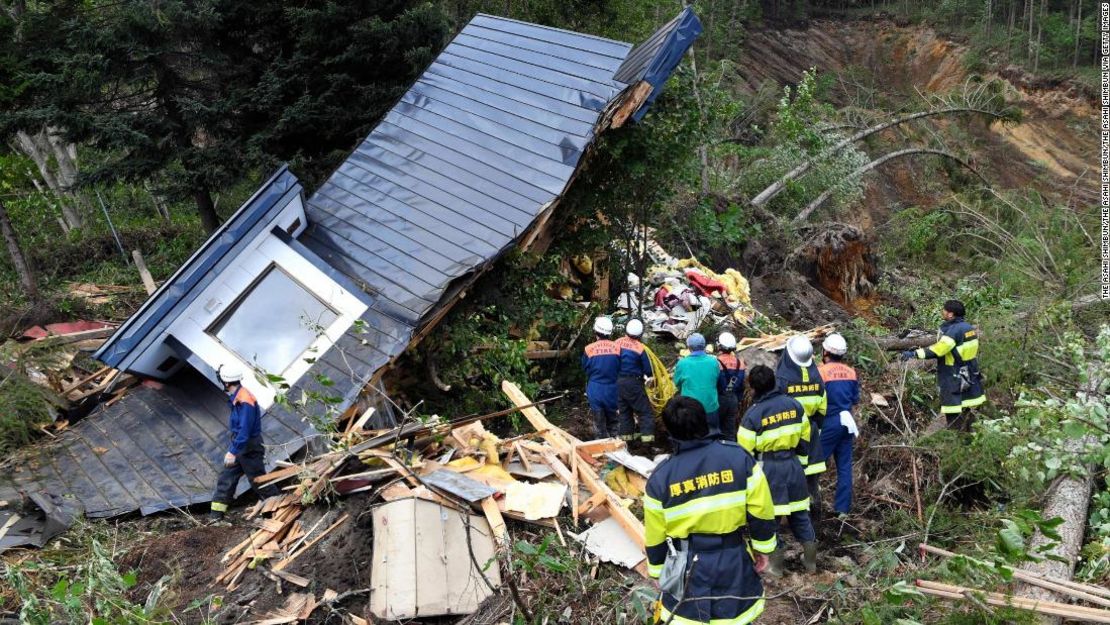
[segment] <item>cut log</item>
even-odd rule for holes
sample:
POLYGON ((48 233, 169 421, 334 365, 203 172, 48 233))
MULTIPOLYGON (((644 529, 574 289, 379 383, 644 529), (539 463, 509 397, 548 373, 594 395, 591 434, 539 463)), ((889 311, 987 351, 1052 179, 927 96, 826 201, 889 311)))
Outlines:
MULTIPOLYGON (((1056 555, 1060 560, 1046 558, 1039 562, 1025 564, 1022 569, 1039 577, 1071 580, 1083 543, 1092 488, 1092 474, 1089 470, 1085 476, 1078 478, 1067 475, 1061 477, 1042 513, 1042 518, 1049 519, 1060 517, 1064 522, 1055 528, 1061 539, 1054 549, 1042 555, 1056 555)), ((1059 594, 1041 586, 1025 585, 1019 592, 1023 596, 1040 601, 1057 601, 1062 598, 1059 594)), ((1065 445, 1066 450, 1076 455, 1080 454, 1082 449, 1088 448, 1095 441, 1086 439, 1071 439, 1065 445)), ((1041 548, 1055 542, 1038 532, 1031 543, 1030 551, 1040 553, 1041 548)), ((1060 623, 1059 615, 1042 616, 1042 623, 1053 625, 1060 623)))

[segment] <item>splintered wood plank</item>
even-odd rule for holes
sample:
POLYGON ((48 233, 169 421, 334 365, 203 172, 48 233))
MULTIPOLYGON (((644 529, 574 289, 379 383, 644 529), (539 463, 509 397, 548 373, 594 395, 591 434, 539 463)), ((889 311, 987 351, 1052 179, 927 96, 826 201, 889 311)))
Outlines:
POLYGON ((481 507, 494 536, 500 544, 508 545, 508 536, 507 527, 499 507, 496 501, 491 497, 481 500, 481 507))
POLYGON ((449 549, 451 545, 446 534, 446 527, 458 516, 454 512, 433 503, 421 500, 414 500, 414 517, 413 530, 415 537, 416 597, 418 615, 449 614, 454 603, 451 596, 452 581, 449 576, 449 568, 469 563, 469 556, 460 561, 451 562, 452 556, 458 558, 461 554, 452 554, 449 549))

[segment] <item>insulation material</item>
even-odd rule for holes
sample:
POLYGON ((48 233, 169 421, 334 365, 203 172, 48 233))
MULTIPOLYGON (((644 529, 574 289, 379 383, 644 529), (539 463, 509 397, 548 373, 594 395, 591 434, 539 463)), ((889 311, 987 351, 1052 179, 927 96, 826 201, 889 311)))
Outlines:
POLYGON ((429 501, 414 498, 390 502, 373 510, 374 539, 371 581, 370 610, 377 619, 394 620, 472 613, 500 584, 500 574, 495 558, 495 548, 491 530, 485 518, 462 513, 429 501), (493 559, 494 565, 485 567, 493 559), (475 566, 475 561, 486 569, 475 566))
POLYGON ((621 525, 615 518, 609 517, 580 534, 570 534, 575 538, 583 543, 587 551, 596 556, 602 561, 613 563, 626 568, 634 568, 646 558, 637 544, 630 538, 621 525))
POLYGON ((506 510, 520 512, 528 520, 538 520, 557 516, 566 498, 567 488, 565 484, 554 482, 542 482, 533 484, 516 482, 507 487, 505 491, 504 506, 506 510))

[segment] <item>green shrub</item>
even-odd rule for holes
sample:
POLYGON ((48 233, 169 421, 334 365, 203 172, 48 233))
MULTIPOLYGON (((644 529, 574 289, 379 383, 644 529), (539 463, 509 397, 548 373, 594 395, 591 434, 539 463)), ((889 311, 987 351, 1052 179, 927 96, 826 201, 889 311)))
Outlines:
POLYGON ((33 382, 17 371, 8 371, 0 381, 0 453, 7 452, 27 444, 39 435, 41 426, 54 420, 54 398, 48 390, 33 382))

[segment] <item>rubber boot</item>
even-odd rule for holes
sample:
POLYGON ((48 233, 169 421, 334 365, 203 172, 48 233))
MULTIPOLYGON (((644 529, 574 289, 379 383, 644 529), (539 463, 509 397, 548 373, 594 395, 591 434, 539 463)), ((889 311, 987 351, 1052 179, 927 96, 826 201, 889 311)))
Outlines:
POLYGON ((769 562, 767 567, 764 572, 771 577, 780 578, 784 575, 784 570, 785 551, 781 549, 777 549, 768 555, 769 562))
POLYGON ((808 574, 815 574, 817 569, 816 563, 817 557, 817 542, 807 542, 803 544, 803 561, 805 569, 808 574))

